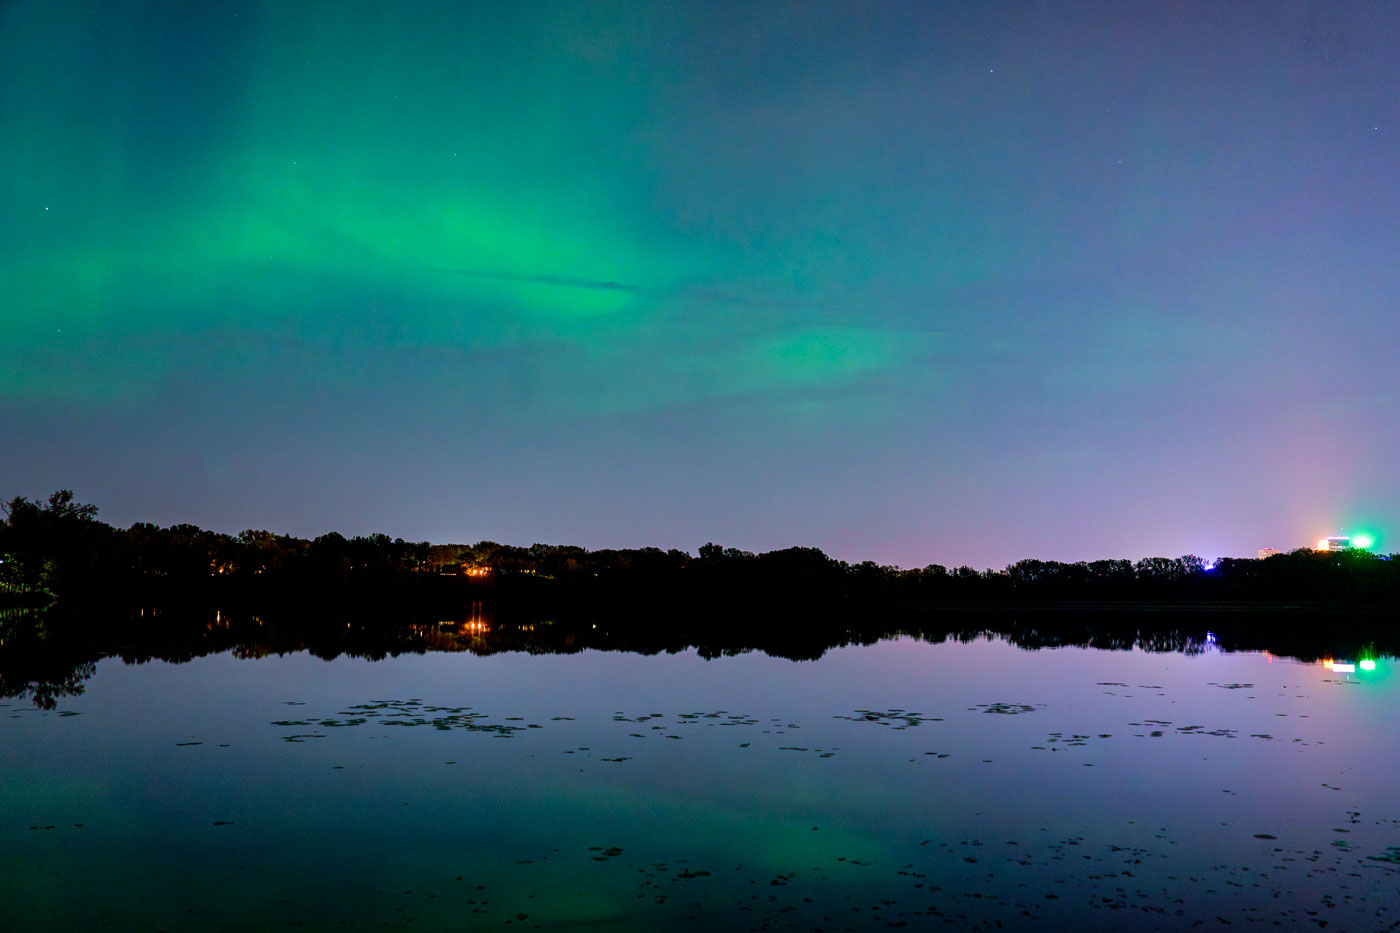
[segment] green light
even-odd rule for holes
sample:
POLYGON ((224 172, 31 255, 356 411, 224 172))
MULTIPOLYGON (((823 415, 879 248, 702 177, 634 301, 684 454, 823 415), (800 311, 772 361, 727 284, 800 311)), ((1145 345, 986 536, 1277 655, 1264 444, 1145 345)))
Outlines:
POLYGON ((1352 546, 1363 549, 1369 549, 1374 544, 1374 540, 1372 536, 1368 534, 1360 534, 1352 537, 1352 546))
POLYGON ((1359 662, 1360 669, 1364 671, 1374 671, 1376 667, 1376 662, 1372 659, 1364 659, 1359 662))

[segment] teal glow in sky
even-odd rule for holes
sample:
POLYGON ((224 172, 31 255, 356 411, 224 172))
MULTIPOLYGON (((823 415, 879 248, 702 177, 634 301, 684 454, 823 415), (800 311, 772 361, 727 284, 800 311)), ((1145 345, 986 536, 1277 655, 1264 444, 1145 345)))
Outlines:
POLYGON ((223 530, 385 532, 410 538, 696 548, 707 540, 757 550, 800 544, 906 566, 1199 552, 1208 556, 1304 545, 1340 522, 1394 522, 1396 441, 1400 206, 1400 13, 1388 5, 1009 7, 841 4, 661 4, 79 3, 13 1, 0 12, 0 483, 4 496, 71 487, 115 523, 191 521, 223 530))

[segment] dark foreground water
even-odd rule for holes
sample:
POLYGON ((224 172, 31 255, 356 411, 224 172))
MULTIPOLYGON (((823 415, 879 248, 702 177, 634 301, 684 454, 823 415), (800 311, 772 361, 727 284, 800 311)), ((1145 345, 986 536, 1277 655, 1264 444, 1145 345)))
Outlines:
POLYGON ((45 712, 13 698, 0 707, 0 930, 486 929, 749 929, 996 928, 1181 929, 1241 924, 1300 929, 1384 930, 1400 926, 1400 692, 1388 657, 1351 672, 1251 653, 1160 654, 1068 648, 1028 652, 998 641, 932 644, 899 638, 798 663, 754 653, 706 661, 695 654, 427 654, 373 662, 294 655, 247 660, 223 653, 182 664, 101 662, 84 692, 45 712))

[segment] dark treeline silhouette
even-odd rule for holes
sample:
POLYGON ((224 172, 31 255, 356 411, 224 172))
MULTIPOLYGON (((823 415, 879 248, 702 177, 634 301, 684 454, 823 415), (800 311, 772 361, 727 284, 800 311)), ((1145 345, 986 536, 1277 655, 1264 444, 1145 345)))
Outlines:
POLYGON ((253 609, 277 605, 331 606, 365 613, 414 605, 441 610, 485 598, 496 607, 571 619, 603 615, 651 616, 658 625, 690 612, 711 619, 847 613, 876 606, 1069 606, 1155 609, 1173 605, 1389 611, 1400 604, 1400 561, 1361 550, 1321 551, 1302 549, 1261 560, 1224 558, 1210 564, 1195 556, 1067 563, 1027 559, 998 570, 934 565, 915 569, 835 560, 816 548, 796 547, 757 554, 707 543, 696 554, 655 548, 593 550, 563 545, 431 544, 376 534, 348 539, 334 531, 311 540, 252 530, 229 536, 185 524, 161 527, 142 522, 121 530, 98 520, 96 507, 79 503, 64 489, 43 502, 17 497, 4 504, 0 532, 0 599, 12 605, 50 602, 108 607, 253 609))
POLYGON ((23 698, 50 710, 66 696, 80 694, 99 661, 113 657, 132 665, 157 660, 179 663, 223 651, 251 659, 304 651, 327 660, 343 656, 376 660, 399 655, 432 652, 567 654, 588 650, 658 654, 693 650, 706 660, 756 651, 793 661, 816 660, 833 649, 901 636, 933 643, 999 638, 1026 650, 1076 647, 1195 654, 1208 650, 1263 651, 1303 660, 1400 656, 1400 630, 1376 616, 1304 613, 1162 611, 1154 613, 1068 609, 982 609, 966 607, 872 611, 845 615, 714 617, 691 614, 667 615, 664 625, 647 616, 627 615, 568 621, 510 612, 494 614, 477 601, 446 619, 421 604, 382 615, 349 615, 333 607, 284 607, 262 614, 201 610, 140 610, 125 613, 63 606, 0 609, 0 696, 23 698))

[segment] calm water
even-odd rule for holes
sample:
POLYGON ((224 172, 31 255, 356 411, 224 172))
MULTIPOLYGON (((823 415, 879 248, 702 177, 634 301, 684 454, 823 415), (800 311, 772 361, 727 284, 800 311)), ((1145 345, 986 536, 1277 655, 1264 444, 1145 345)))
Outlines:
POLYGON ((865 929, 886 927, 1179 929, 1254 921, 1285 928, 1375 930, 1400 926, 1400 738, 1394 726, 1400 695, 1390 658, 1352 674, 1260 654, 1160 654, 1068 648, 1028 652, 997 641, 932 644, 899 638, 798 663, 751 654, 706 661, 691 653, 649 656, 596 652, 562 656, 427 654, 374 662, 293 655, 247 660, 223 653, 182 664, 101 661, 85 692, 46 712, 11 699, 0 710, 0 928, 5 930, 412 929, 865 929))

